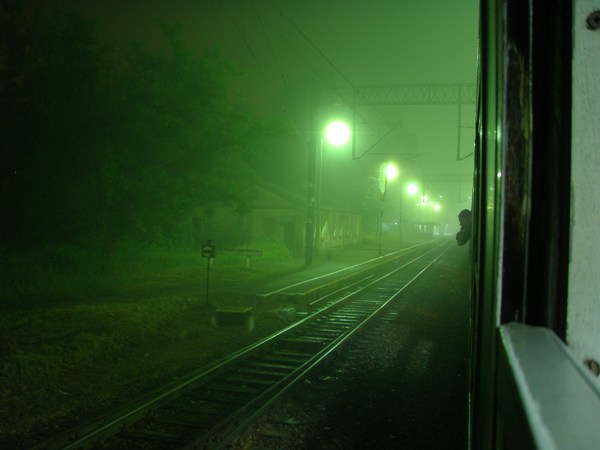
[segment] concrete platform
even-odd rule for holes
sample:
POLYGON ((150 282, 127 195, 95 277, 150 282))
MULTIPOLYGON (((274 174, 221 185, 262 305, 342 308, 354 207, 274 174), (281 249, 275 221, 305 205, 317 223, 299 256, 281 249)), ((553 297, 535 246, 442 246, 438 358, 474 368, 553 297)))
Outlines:
POLYGON ((262 283, 255 293, 258 297, 269 298, 279 298, 283 300, 295 298, 308 298, 312 295, 321 292, 329 286, 333 289, 340 279, 352 278, 369 267, 374 267, 397 254, 396 253, 421 243, 406 243, 395 247, 384 248, 380 256, 378 248, 361 247, 339 248, 334 251, 328 259, 316 258, 311 266, 300 266, 295 270, 262 283))

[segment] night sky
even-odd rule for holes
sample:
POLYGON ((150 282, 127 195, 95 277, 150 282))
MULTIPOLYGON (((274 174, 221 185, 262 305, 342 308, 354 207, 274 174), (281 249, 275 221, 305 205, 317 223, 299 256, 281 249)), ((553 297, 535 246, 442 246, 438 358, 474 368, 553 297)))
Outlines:
MULTIPOLYGON (((426 1, 384 0, 369 2, 359 0, 259 1, 232 0, 216 1, 73 1, 76 8, 99 23, 102 35, 110 42, 138 41, 159 49, 163 44, 159 23, 178 24, 185 40, 198 50, 217 49, 224 59, 232 64, 236 73, 235 84, 241 102, 262 116, 283 119, 295 133, 285 141, 273 141, 272 152, 262 165, 264 178, 299 193, 304 192, 306 184, 307 144, 311 123, 310 105, 312 86, 327 90, 334 86, 403 84, 408 83, 475 83, 478 8, 475 0, 430 0, 426 1)), ((469 206, 472 157, 457 162, 458 114, 456 105, 438 106, 363 107, 358 111, 357 154, 367 150, 395 125, 400 124, 362 159, 353 162, 348 148, 340 150, 324 149, 324 189, 333 203, 342 198, 345 190, 343 178, 375 174, 381 162, 392 160, 399 165, 404 181, 430 180, 422 192, 430 196, 444 195, 444 221, 454 224, 456 210, 469 206), (460 177, 463 183, 441 181, 460 177)), ((473 141, 474 105, 462 105, 460 155, 465 156, 472 152, 473 141)), ((349 115, 347 105, 332 105, 334 111, 349 115)), ((319 114, 326 115, 326 107, 320 105, 319 114)), ((391 199, 395 194, 394 187, 390 186, 391 199)))

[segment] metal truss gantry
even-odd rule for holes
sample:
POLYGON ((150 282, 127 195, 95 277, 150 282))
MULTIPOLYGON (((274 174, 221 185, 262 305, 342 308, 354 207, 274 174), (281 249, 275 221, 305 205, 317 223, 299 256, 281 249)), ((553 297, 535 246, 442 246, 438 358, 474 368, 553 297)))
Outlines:
POLYGON ((320 97, 323 103, 330 103, 340 99, 349 105, 360 106, 386 106, 409 105, 421 105, 474 104, 476 99, 476 85, 463 83, 442 83, 440 84, 408 84, 386 85, 356 85, 352 87, 344 87, 336 86, 322 90, 320 97))
MULTIPOLYGON (((383 106, 421 105, 425 106, 446 105, 457 105, 457 160, 467 159, 471 154, 462 157, 460 153, 462 121, 462 105, 476 104, 477 90, 475 83, 414 83, 412 84, 375 85, 332 86, 321 89, 318 94, 319 104, 333 104, 341 101, 352 108, 355 114, 357 108, 368 106, 376 108, 383 106)), ((382 140, 396 128, 397 124, 391 127, 376 143, 360 155, 357 155, 353 147, 353 159, 358 159, 363 157, 382 140)))

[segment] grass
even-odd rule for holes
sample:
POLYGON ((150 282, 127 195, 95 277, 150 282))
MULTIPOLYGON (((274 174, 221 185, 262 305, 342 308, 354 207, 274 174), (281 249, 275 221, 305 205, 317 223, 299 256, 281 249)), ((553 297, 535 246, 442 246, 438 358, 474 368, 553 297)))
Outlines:
MULTIPOLYGON (((201 256, 199 250, 179 249, 167 249, 159 247, 145 246, 130 242, 124 242, 117 246, 109 257, 101 256, 96 252, 69 245, 63 245, 8 254, 0 248, 1 263, 0 270, 0 309, 20 308, 40 305, 43 302, 50 300, 56 303, 65 299, 89 297, 90 293, 113 294, 157 286, 170 286, 193 283, 204 283, 207 260, 201 256)), ((253 265, 248 272, 254 272, 275 263, 284 263, 292 260, 286 247, 280 244, 264 242, 256 244, 255 248, 264 248, 263 256, 253 258, 253 265)), ((244 267, 246 263, 245 257, 226 255, 220 255, 213 262, 221 267, 244 267)))
MULTIPOLYGON (((30 448, 34 443, 60 433, 83 418, 93 416, 164 383, 171 382, 179 376, 282 326, 282 319, 268 312, 272 305, 253 303, 255 313, 262 314, 252 335, 233 329, 216 329, 210 326, 210 308, 205 305, 206 260, 195 253, 152 250, 118 255, 109 270, 93 271, 95 263, 83 264, 86 254, 59 252, 52 258, 38 254, 20 255, 6 262, 10 269, 1 286, 3 312, 0 316, 0 448, 30 448)), ((298 267, 301 263, 276 251, 266 251, 263 258, 256 258, 248 269, 243 257, 217 258, 211 268, 210 301, 214 304, 229 304, 255 302, 244 295, 244 288, 265 278, 298 267)))

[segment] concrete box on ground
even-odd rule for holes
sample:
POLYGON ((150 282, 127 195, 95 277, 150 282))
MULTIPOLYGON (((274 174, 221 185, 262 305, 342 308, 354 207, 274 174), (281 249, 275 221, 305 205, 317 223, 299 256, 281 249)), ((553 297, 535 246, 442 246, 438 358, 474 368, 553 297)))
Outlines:
POLYGON ((253 331, 254 327, 254 316, 252 307, 242 306, 235 306, 233 307, 220 307, 216 309, 211 318, 211 324, 216 327, 240 327, 249 332, 253 331))

